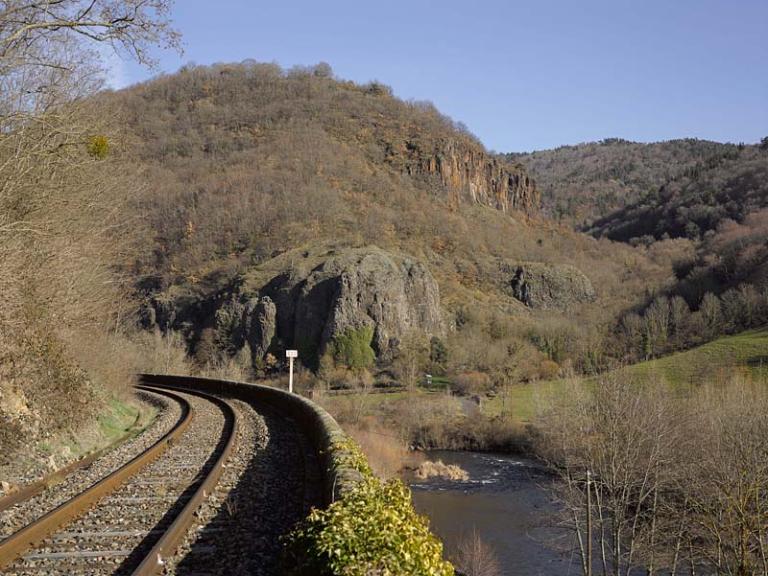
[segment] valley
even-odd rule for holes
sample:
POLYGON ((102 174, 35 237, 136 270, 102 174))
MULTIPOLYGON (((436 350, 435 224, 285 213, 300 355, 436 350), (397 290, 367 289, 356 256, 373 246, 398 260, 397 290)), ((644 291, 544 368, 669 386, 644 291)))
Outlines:
MULTIPOLYGON (((482 138, 431 102, 350 70, 348 61, 287 66, 265 58, 205 58, 169 67, 163 49, 180 56, 184 42, 173 20, 200 11, 168 0, 12 0, 0 4, 0 483, 0 568, 14 574, 284 574, 288 576, 434 576, 696 574, 766 576, 768 567, 768 139, 724 142, 681 134, 671 139, 643 142, 614 137, 526 152, 490 149, 488 125, 509 144, 552 130, 556 119, 539 115, 535 131, 526 119, 552 98, 570 107, 572 99, 540 89, 544 78, 506 92, 510 99, 531 98, 526 107, 503 107, 478 125, 482 138)), ((464 87, 453 73, 434 94, 451 111, 464 87)), ((499 92, 487 89, 462 101, 474 113, 499 92)), ((557 129, 562 142, 584 132, 576 120, 557 129)), ((641 112, 626 101, 622 119, 641 112)), ((483 47, 478 64, 496 53, 483 47)))

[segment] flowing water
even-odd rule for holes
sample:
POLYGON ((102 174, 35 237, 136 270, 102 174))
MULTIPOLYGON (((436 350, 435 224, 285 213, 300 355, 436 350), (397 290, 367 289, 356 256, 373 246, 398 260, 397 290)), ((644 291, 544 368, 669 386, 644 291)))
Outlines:
POLYGON ((562 551, 569 545, 569 535, 562 529, 554 526, 553 514, 555 507, 548 494, 546 487, 552 480, 543 468, 532 461, 511 456, 468 452, 433 451, 428 454, 429 459, 459 465, 470 474, 468 481, 452 481, 443 479, 411 480, 414 507, 421 513, 429 517, 432 529, 443 541, 450 552, 462 538, 471 537, 474 531, 492 548, 501 565, 502 574, 513 576, 558 576, 579 574, 578 557, 562 551))

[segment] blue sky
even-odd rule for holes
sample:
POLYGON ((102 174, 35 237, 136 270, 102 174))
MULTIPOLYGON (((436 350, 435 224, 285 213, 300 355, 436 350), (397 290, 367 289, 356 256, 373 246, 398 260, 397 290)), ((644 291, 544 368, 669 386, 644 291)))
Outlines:
MULTIPOLYGON (((534 150, 612 137, 643 141, 688 137, 738 142, 755 142, 768 134, 768 0, 539 0, 517 1, 391 0, 384 2, 327 0, 320 1, 176 0, 175 23, 184 36, 185 54, 159 53, 161 71, 173 72, 186 63, 236 62, 249 58, 290 66, 328 62, 339 77, 364 82, 375 79, 392 86, 399 98, 432 101, 441 111, 466 124, 488 148, 501 152, 534 150)), ((112 83, 117 86, 149 78, 153 73, 112 59, 112 83)))

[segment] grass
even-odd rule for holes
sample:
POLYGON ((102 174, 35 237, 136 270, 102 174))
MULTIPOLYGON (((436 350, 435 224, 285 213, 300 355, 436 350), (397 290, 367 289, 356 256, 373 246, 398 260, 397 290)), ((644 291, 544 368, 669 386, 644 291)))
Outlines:
MULTIPOLYGON (((721 379, 738 367, 746 369, 754 376, 768 376, 768 327, 721 338, 693 349, 661 358, 632 365, 625 370, 638 377, 661 377, 674 386, 681 386, 706 380, 721 379)), ((565 380, 553 380, 533 383, 511 385, 492 398, 484 399, 481 408, 484 414, 491 416, 502 416, 512 423, 523 426, 533 420, 537 413, 539 406, 544 404, 563 387, 565 380)), ((389 403, 399 401, 405 398, 427 398, 440 392, 420 389, 413 392, 404 391, 385 394, 370 394, 354 400, 365 404, 361 408, 366 412, 380 410, 389 403)), ((433 389, 437 390, 448 381, 444 378, 436 376, 433 380, 433 389)), ((352 402, 351 394, 346 401, 352 402)))
MULTIPOLYGON (((135 405, 116 398, 111 398, 106 404, 105 410, 97 416, 97 425, 77 435, 69 434, 61 443, 61 449, 68 449, 72 458, 80 458, 90 453, 105 449, 137 434, 146 428, 156 415, 156 409, 152 408, 142 411, 135 405)), ((49 445, 47 453, 60 452, 49 445)))
MULTIPOLYGON (((741 367, 756 377, 768 377, 768 328, 743 332, 732 336, 726 336, 696 348, 657 359, 643 362, 630 366, 626 369, 629 374, 642 378, 658 377, 663 379, 673 386, 683 386, 710 380, 721 380, 736 368, 741 367)), ((484 402, 482 409, 486 414, 494 416, 504 414, 514 422, 522 424, 530 422, 536 414, 537 406, 559 390, 563 384, 564 380, 553 380, 539 383, 510 385, 507 390, 484 402)))
POLYGON ((438 391, 443 391, 452 384, 451 380, 444 376, 440 376, 432 375, 432 386, 427 386, 425 385, 421 387, 429 390, 438 391))
POLYGON ((125 403, 113 398, 108 402, 109 410, 98 417, 99 427, 102 437, 108 442, 114 441, 125 435, 129 430, 137 424, 141 415, 139 409, 134 405, 125 403))
POLYGON ((538 410, 538 406, 546 402, 547 398, 555 394, 564 381, 560 380, 553 380, 534 383, 520 384, 514 384, 509 386, 494 397, 484 401, 481 408, 486 415, 493 416, 503 416, 510 419, 514 423, 523 425, 532 421, 538 410))
POLYGON ((653 375, 662 377, 674 386, 688 385, 702 381, 717 378, 736 367, 744 367, 754 376, 768 375, 768 328, 743 332, 732 336, 724 337, 690 350, 673 354, 665 357, 637 364, 628 368, 630 373, 640 377, 653 375))

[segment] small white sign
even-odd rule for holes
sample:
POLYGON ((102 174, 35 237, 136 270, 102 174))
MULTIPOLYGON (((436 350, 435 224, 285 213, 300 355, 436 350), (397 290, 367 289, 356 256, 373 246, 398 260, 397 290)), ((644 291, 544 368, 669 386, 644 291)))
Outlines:
POLYGON ((298 351, 296 350, 286 350, 286 357, 289 358, 297 358, 298 356, 298 351))

